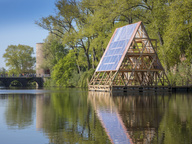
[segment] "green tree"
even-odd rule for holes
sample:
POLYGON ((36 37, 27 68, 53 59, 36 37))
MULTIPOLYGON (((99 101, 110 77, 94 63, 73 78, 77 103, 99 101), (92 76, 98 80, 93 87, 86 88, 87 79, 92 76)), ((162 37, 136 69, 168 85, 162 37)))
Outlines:
MULTIPOLYGON (((73 49, 76 54, 77 59, 78 57, 78 52, 80 48, 84 51, 84 55, 86 58, 87 63, 87 67, 85 68, 89 69, 91 68, 90 55, 89 57, 90 43, 90 39, 89 35, 86 34, 88 33, 83 33, 82 28, 87 25, 85 25, 87 21, 86 19, 88 14, 86 13, 87 11, 83 9, 80 5, 78 1, 74 0, 59 0, 61 1, 57 1, 56 6, 58 10, 56 16, 51 16, 44 18, 42 18, 39 22, 35 22, 43 28, 48 30, 52 33, 58 37, 63 40, 63 45, 66 45, 68 49, 73 49)), ((76 66, 77 64, 79 70, 80 72, 80 68, 78 62, 79 61, 76 61, 76 66)))
POLYGON ((0 67, 0 74, 5 75, 6 74, 6 70, 3 66, 1 69, 0 67))
POLYGON ((42 66, 41 67, 48 69, 50 69, 52 72, 53 67, 57 64, 59 60, 63 58, 68 52, 68 48, 67 50, 66 47, 64 47, 60 39, 54 35, 53 34, 49 34, 47 38, 44 41, 43 48, 43 52, 45 56, 45 61, 44 61, 42 66))
POLYGON ((9 72, 17 74, 25 72, 30 72, 30 73, 34 72, 34 69, 33 69, 35 62, 35 57, 32 56, 33 52, 33 48, 29 46, 25 45, 20 45, 20 43, 17 47, 17 45, 9 45, 6 50, 6 51, 3 56, 4 59, 5 57, 6 66, 10 67, 9 68, 9 72))
POLYGON ((177 66, 182 60, 183 62, 183 58, 186 58, 186 61, 190 64, 192 61, 192 2, 189 0, 176 0, 172 2, 169 8, 169 17, 164 37, 165 41, 164 49, 166 53, 166 65, 168 65, 168 68, 172 67, 176 65, 177 66))
MULTIPOLYGON (((117 0, 113 1, 109 0, 57 0, 56 5, 57 11, 56 15, 43 18, 38 22, 35 22, 43 28, 48 30, 58 38, 68 50, 73 50, 75 54, 75 62, 79 74, 82 72, 88 71, 96 68, 115 29, 115 28, 136 22, 141 21, 143 22, 150 38, 154 38, 158 40, 157 42, 159 57, 164 66, 167 73, 176 65, 177 69, 182 57, 185 57, 189 66, 191 62, 192 52, 191 40, 192 36, 191 16, 192 10, 192 3, 188 0, 129 0, 131 1, 123 0, 117 0)), ((53 55, 57 55, 55 51, 53 55)))
POLYGON ((58 86, 72 86, 70 80, 72 77, 73 73, 76 68, 75 58, 75 54, 73 50, 71 50, 66 56, 59 60, 59 62, 53 67, 52 78, 57 81, 56 82, 58 86))

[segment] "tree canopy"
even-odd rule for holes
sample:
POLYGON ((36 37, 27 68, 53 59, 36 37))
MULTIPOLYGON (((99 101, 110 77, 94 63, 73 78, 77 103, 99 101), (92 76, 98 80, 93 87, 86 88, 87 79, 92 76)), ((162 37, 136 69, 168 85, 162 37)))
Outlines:
MULTIPOLYGON (((58 41, 62 43, 63 47, 69 51, 72 50, 75 55, 75 65, 74 70, 81 74, 82 72, 89 71, 96 68, 115 29, 115 28, 139 21, 143 22, 150 38, 154 38, 158 40, 158 51, 159 57, 164 66, 167 73, 171 73, 175 66, 177 72, 180 63, 184 63, 190 67, 191 67, 192 57, 192 47, 191 42, 192 34, 192 2, 189 0, 134 0, 126 1, 128 0, 58 0, 56 3, 56 14, 41 18, 40 20, 36 22, 39 26, 49 31, 52 35, 56 36, 58 41), (182 60, 184 56, 185 61, 182 60)), ((54 61, 54 65, 61 65, 61 63, 66 63, 66 60, 60 59, 58 61, 54 61)), ((68 69, 62 69, 61 73, 65 75, 64 71, 68 71, 68 69)), ((55 51, 54 54, 55 56, 59 53, 55 51)))
POLYGON ((0 71, 1 76, 4 76, 6 74, 6 70, 3 66, 2 68, 1 66, 0 71))
POLYGON ((25 45, 20 45, 20 44, 18 45, 9 45, 6 50, 6 51, 3 56, 4 59, 5 57, 6 66, 10 67, 9 68, 9 72, 11 73, 18 74, 26 72, 30 73, 34 72, 35 57, 32 56, 33 52, 33 48, 29 46, 25 45))

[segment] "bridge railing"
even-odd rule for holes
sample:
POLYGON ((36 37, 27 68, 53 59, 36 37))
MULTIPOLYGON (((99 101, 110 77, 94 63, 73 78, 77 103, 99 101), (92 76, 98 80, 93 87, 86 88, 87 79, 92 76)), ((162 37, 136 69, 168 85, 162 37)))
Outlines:
POLYGON ((0 77, 51 77, 51 75, 49 74, 38 74, 40 75, 33 74, 29 74, 21 75, 23 74, 15 75, 17 74, 9 75, 5 75, 1 74, 0 77))

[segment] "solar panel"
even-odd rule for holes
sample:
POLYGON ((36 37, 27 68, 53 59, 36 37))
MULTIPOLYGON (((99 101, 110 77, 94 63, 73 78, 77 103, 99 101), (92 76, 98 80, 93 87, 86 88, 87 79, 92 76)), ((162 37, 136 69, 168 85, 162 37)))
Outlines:
POLYGON ((107 71, 116 70, 122 56, 125 50, 125 49, 129 42, 135 30, 138 23, 133 24, 127 25, 126 26, 119 28, 116 29, 115 33, 112 38, 112 39, 109 43, 107 48, 96 70, 97 71, 107 71))

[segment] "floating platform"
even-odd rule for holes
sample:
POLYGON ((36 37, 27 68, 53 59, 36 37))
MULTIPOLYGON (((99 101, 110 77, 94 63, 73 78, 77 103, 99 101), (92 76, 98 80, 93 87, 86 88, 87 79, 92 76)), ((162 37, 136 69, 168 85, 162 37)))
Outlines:
POLYGON ((146 91, 172 91, 172 87, 164 86, 160 86, 156 87, 152 86, 142 86, 144 87, 140 86, 117 86, 101 85, 89 85, 89 90, 92 91, 103 91, 107 92, 114 91, 122 91, 126 92, 137 91, 141 92, 146 91))
POLYGON ((89 85, 89 90, 92 91, 97 91, 110 92, 114 92, 112 91, 116 92, 120 91, 121 92, 136 92, 134 91, 140 92, 151 91, 158 92, 162 91, 175 92, 183 91, 187 92, 192 91, 192 86, 176 86, 172 87, 166 86, 156 86, 158 87, 152 86, 142 86, 144 87, 138 86, 117 86, 101 85, 89 85))
POLYGON ((175 92, 179 92, 183 91, 188 92, 192 92, 192 86, 174 86, 173 88, 172 86, 172 91, 175 92))

